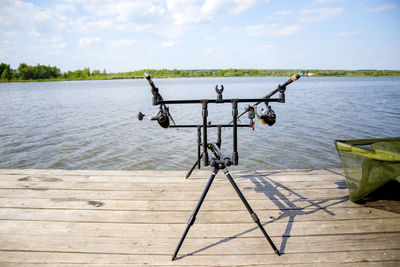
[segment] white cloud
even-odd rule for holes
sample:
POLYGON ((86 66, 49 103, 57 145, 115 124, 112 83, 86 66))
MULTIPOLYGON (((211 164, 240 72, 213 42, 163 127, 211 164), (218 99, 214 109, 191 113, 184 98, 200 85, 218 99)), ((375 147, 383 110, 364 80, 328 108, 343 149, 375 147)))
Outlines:
MULTIPOLYGON (((25 47, 30 43, 39 42, 44 39, 48 39, 60 33, 73 32, 80 32, 80 25, 87 25, 87 20, 84 20, 80 17, 74 17, 76 11, 75 2, 68 0, 57 2, 52 2, 52 4, 46 6, 36 5, 26 1, 16 0, 0 0, 0 34, 12 36, 15 38, 23 38, 30 37, 26 39, 25 47), (83 22, 80 24, 77 22, 83 22)), ((50 42, 49 47, 66 47, 62 42, 57 44, 51 43, 50 42)))
POLYGON ((80 12, 78 18, 70 18, 69 24, 74 27, 74 30, 83 33, 91 33, 100 29, 115 31, 141 32, 154 28, 164 20, 166 11, 160 0, 148 0, 144 1, 134 0, 130 1, 124 0, 119 1, 105 0, 90 0, 86 1, 74 0, 78 8, 84 10, 87 14, 80 12))
POLYGON ((218 12, 223 12, 227 10, 229 12, 233 14, 239 14, 244 12, 254 7, 262 1, 256 0, 206 0, 204 4, 202 5, 201 10, 203 13, 208 14, 215 14, 218 12))
POLYGON ((323 8, 307 9, 303 9, 299 11, 299 15, 298 18, 300 22, 318 22, 325 19, 329 19, 335 17, 336 17, 342 13, 343 9, 344 8, 338 7, 334 7, 336 8, 323 8))
POLYGON ((109 0, 105 0, 99 1, 93 0, 91 1, 83 1, 82 8, 90 14, 95 17, 111 17, 115 20, 121 22, 128 22, 147 23, 152 21, 163 15, 165 11, 160 2, 161 1, 154 1, 148 0, 144 1, 140 0, 133 1, 123 0, 117 1, 109 0))
POLYGON ((381 12, 387 10, 393 9, 396 8, 396 5, 392 4, 386 4, 388 5, 384 5, 374 8, 367 8, 366 11, 369 12, 381 12))
POLYGON ((118 9, 116 9, 118 15, 117 20, 121 22, 128 22, 135 21, 141 23, 151 23, 164 15, 165 9, 160 5, 156 5, 151 1, 140 1, 136 2, 126 1, 123 5, 119 2, 112 1, 114 5, 118 2, 118 9))
POLYGON ((277 11, 275 12, 271 15, 266 17, 267 19, 272 20, 279 19, 283 17, 290 16, 288 15, 293 15, 295 12, 292 10, 280 10, 282 11, 277 11))
POLYGON ((185 25, 189 24, 198 23, 204 21, 205 17, 201 13, 200 8, 200 4, 199 6, 200 1, 196 0, 166 0, 166 4, 168 11, 168 15, 172 18, 174 25, 185 25))
POLYGON ((79 40, 79 45, 82 47, 84 47, 95 44, 96 43, 100 42, 101 39, 98 37, 84 37, 79 40))
POLYGON ((100 29, 118 31, 144 31, 161 24, 165 19, 165 8, 162 1, 156 0, 134 0, 130 1, 126 0, 117 1, 105 0, 86 0, 88 1, 74 0, 52 1, 45 6, 37 5, 20 0, 0 0, 0 33, 16 35, 20 33, 38 37, 56 32, 91 33, 100 29))
POLYGON ((334 34, 334 36, 339 37, 353 36, 358 35, 366 31, 360 30, 359 31, 345 32, 341 32, 334 34))
POLYGON ((114 20, 110 18, 106 18, 94 20, 90 20, 86 17, 82 17, 78 19, 70 22, 74 27, 76 31, 80 32, 89 33, 94 31, 103 30, 108 30, 115 29, 118 27, 116 26, 114 20))
POLYGON ((315 4, 320 5, 339 2, 347 1, 345 0, 316 0, 312 3, 315 4))
POLYGON ((128 39, 117 39, 119 40, 114 40, 109 43, 108 45, 114 48, 127 48, 131 47, 138 42, 134 41, 136 40, 128 39))
POLYGON ((260 48, 261 51, 269 50, 277 48, 279 48, 275 45, 271 44, 268 44, 264 45, 261 47, 260 48))
POLYGON ((231 4, 228 2, 232 2, 233 3, 235 1, 217 0, 206 0, 204 4, 201 7, 201 12, 207 14, 214 14, 217 12, 221 11, 222 9, 226 9, 227 5, 231 4))
POLYGON ((33 4, 18 0, 4 0, 0 2, 0 26, 3 34, 12 34, 14 35, 23 32, 30 34, 38 34, 37 26, 44 22, 50 15, 50 10, 42 10, 33 5, 33 4))
POLYGON ((208 35, 210 36, 206 36, 205 39, 207 41, 216 41, 217 40, 217 36, 215 35, 208 35))
POLYGON ((247 27, 246 30, 249 36, 268 36, 275 37, 284 36, 288 36, 296 34, 301 28, 301 26, 297 25, 281 26, 277 24, 258 24, 260 25, 255 25, 247 27))
POLYGON ((343 9, 342 7, 325 7, 323 8, 304 8, 296 12, 292 10, 282 10, 274 12, 272 15, 266 17, 266 19, 271 20, 275 20, 294 15, 294 14, 298 14, 297 16, 297 20, 302 23, 307 22, 318 22, 325 19, 333 18, 338 16, 342 13, 343 9))
POLYGON ((164 47, 171 47, 176 45, 176 43, 172 41, 167 41, 169 42, 163 42, 162 45, 164 47))
POLYGON ((77 10, 76 6, 71 2, 69 1, 65 1, 67 2, 56 2, 55 8, 54 9, 58 12, 56 13, 62 14, 68 12, 76 12, 77 10))
POLYGON ((255 0, 207 0, 203 1, 197 0, 166 0, 167 10, 168 10, 167 15, 171 16, 173 20, 174 24, 178 25, 191 24, 195 24, 210 20, 212 19, 214 15, 223 13, 224 14, 228 13, 233 14, 239 14, 247 11, 253 8, 262 3, 265 3, 269 1, 255 0))
POLYGON ((55 42, 57 43, 53 43, 51 46, 52 48, 57 49, 63 49, 67 47, 68 45, 68 43, 64 42, 55 42))
MULTIPOLYGON (((215 19, 221 14, 229 14, 233 15, 240 14, 267 2, 266 0, 144 0, 122 0, 118 1, 108 0, 61 0, 40 5, 20 0, 0 0, 0 34, 28 37, 33 37, 28 41, 39 42, 43 38, 48 38, 61 32, 66 38, 73 39, 82 47, 98 42, 98 40, 85 38, 79 39, 79 35, 90 36, 96 35, 100 37, 104 34, 147 32, 158 35, 166 36, 170 39, 176 39, 184 33, 193 28, 198 24, 215 19)), ((131 44, 119 40, 107 44, 116 47, 128 46, 131 44)), ((62 40, 58 44, 59 48, 63 46, 62 40)))

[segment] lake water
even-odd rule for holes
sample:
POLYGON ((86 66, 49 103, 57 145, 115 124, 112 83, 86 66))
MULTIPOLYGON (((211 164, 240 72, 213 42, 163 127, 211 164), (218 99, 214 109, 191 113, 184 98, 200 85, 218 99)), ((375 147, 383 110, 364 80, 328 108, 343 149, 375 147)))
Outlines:
MULTIPOLYGON (((113 169, 139 169, 188 170, 197 157, 197 129, 163 129, 155 122, 137 120, 137 112, 155 115, 158 110, 151 103, 152 96, 147 82, 142 80, 83 81, 22 83, 0 83, 0 168, 113 169)), ((277 123, 271 127, 263 125, 257 120, 255 132, 248 128, 238 129, 239 166, 234 169, 270 169, 339 167, 340 163, 334 144, 334 139, 349 139, 400 136, 400 77, 304 77, 287 87, 285 104, 271 103, 277 115, 277 123)), ((246 78, 201 78, 153 79, 165 99, 189 99, 216 98, 215 84, 224 84, 223 98, 255 98, 262 97, 285 81, 288 77, 246 78)), ((202 124, 201 105, 170 105, 170 110, 177 123, 202 124)), ((231 104, 220 105, 209 104, 209 119, 214 123, 227 123, 231 121, 231 104)), ((230 157, 232 148, 232 129, 224 129, 222 135, 222 151, 230 157)), ((213 128, 209 133, 209 141, 217 138, 213 128)), ((241 121, 247 124, 248 120, 245 115, 241 121)), ((244 105, 239 105, 239 112, 243 111, 244 105)))

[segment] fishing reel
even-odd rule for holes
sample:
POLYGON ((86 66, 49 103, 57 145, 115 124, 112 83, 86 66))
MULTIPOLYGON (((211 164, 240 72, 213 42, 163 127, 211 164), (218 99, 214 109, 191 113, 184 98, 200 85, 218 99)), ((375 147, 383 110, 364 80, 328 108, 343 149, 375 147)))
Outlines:
MULTIPOLYGON (((170 125, 170 119, 175 126, 175 123, 169 111, 169 108, 164 104, 159 104, 159 111, 156 116, 150 117, 145 114, 141 112, 139 112, 137 116, 138 120, 142 121, 144 117, 147 116, 150 121, 157 121, 159 125, 163 128, 168 128, 170 125)), ((153 99, 153 105, 157 105, 159 101, 162 101, 163 99, 159 92, 157 87, 155 87, 150 75, 147 73, 143 74, 149 83, 152 89, 153 99)))
POLYGON ((262 109, 261 114, 261 116, 259 116, 259 119, 262 124, 272 126, 276 121, 276 115, 274 111, 272 110, 271 106, 267 105, 267 109, 265 110, 262 109))
POLYGON ((253 131, 254 129, 254 119, 257 115, 257 117, 260 121, 262 124, 271 126, 275 124, 276 120, 276 115, 272 108, 267 103, 267 108, 266 110, 262 109, 260 115, 257 114, 257 108, 256 106, 246 105, 245 110, 246 113, 248 113, 248 118, 249 118, 252 125, 253 131))
POLYGON ((150 117, 145 114, 144 114, 141 112, 139 112, 137 116, 139 121, 143 120, 143 119, 146 115, 150 121, 157 121, 159 125, 163 128, 168 128, 170 125, 170 118, 168 108, 166 109, 168 110, 164 110, 163 106, 160 106, 160 109, 156 116, 150 117))

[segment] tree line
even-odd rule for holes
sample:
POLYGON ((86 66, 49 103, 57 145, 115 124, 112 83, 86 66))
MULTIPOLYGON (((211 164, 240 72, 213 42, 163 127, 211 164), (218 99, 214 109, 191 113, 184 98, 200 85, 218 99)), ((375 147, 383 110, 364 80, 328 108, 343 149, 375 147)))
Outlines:
POLYGON ((103 71, 97 70, 92 71, 88 68, 73 71, 61 72, 60 69, 54 66, 47 66, 38 64, 33 67, 22 62, 17 69, 12 69, 8 63, 0 63, 0 81, 6 82, 9 81, 62 80, 79 80, 102 79, 120 79, 143 78, 143 73, 148 72, 155 78, 201 77, 253 77, 276 76, 290 76, 297 72, 302 71, 305 75, 312 76, 347 76, 351 77, 358 76, 400 76, 400 70, 321 70, 305 69, 301 70, 297 69, 211 69, 180 70, 176 69, 171 70, 167 69, 143 69, 130 72, 116 73, 106 73, 105 68, 103 71))
POLYGON ((54 66, 47 66, 38 64, 34 66, 31 66, 24 63, 21 63, 17 69, 12 69, 9 64, 1 63, 0 66, 0 81, 20 81, 43 80, 71 80, 88 79, 98 77, 106 76, 106 70, 101 71, 97 70, 90 71, 89 67, 82 70, 69 71, 65 72, 61 72, 60 69, 54 66))
POLYGON ((400 70, 333 70, 293 69, 235 69, 229 68, 231 69, 191 70, 181 70, 175 69, 171 70, 165 69, 145 69, 122 73, 111 74, 107 75, 108 79, 120 79, 139 78, 143 78, 143 73, 146 72, 150 73, 153 78, 169 78, 192 77, 254 77, 277 76, 292 76, 293 74, 302 71, 305 75, 312 76, 346 76, 350 77, 365 76, 400 76, 400 70))

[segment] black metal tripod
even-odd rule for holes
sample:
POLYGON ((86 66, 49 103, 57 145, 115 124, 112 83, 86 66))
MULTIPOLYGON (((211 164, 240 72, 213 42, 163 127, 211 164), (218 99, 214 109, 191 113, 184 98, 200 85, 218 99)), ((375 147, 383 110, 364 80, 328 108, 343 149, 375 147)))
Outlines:
POLYGON ((194 223, 197 215, 213 181, 215 177, 219 170, 224 169, 224 173, 243 203, 250 214, 252 219, 258 226, 268 241, 270 245, 276 254, 280 255, 279 251, 276 247, 261 223, 258 217, 249 204, 237 185, 226 167, 232 165, 232 160, 222 154, 217 143, 212 143, 207 146, 212 153, 215 157, 210 160, 210 165, 214 168, 212 173, 204 190, 192 214, 189 218, 186 228, 176 248, 172 257, 172 260, 175 260, 177 255, 188 232, 190 228, 194 223))

